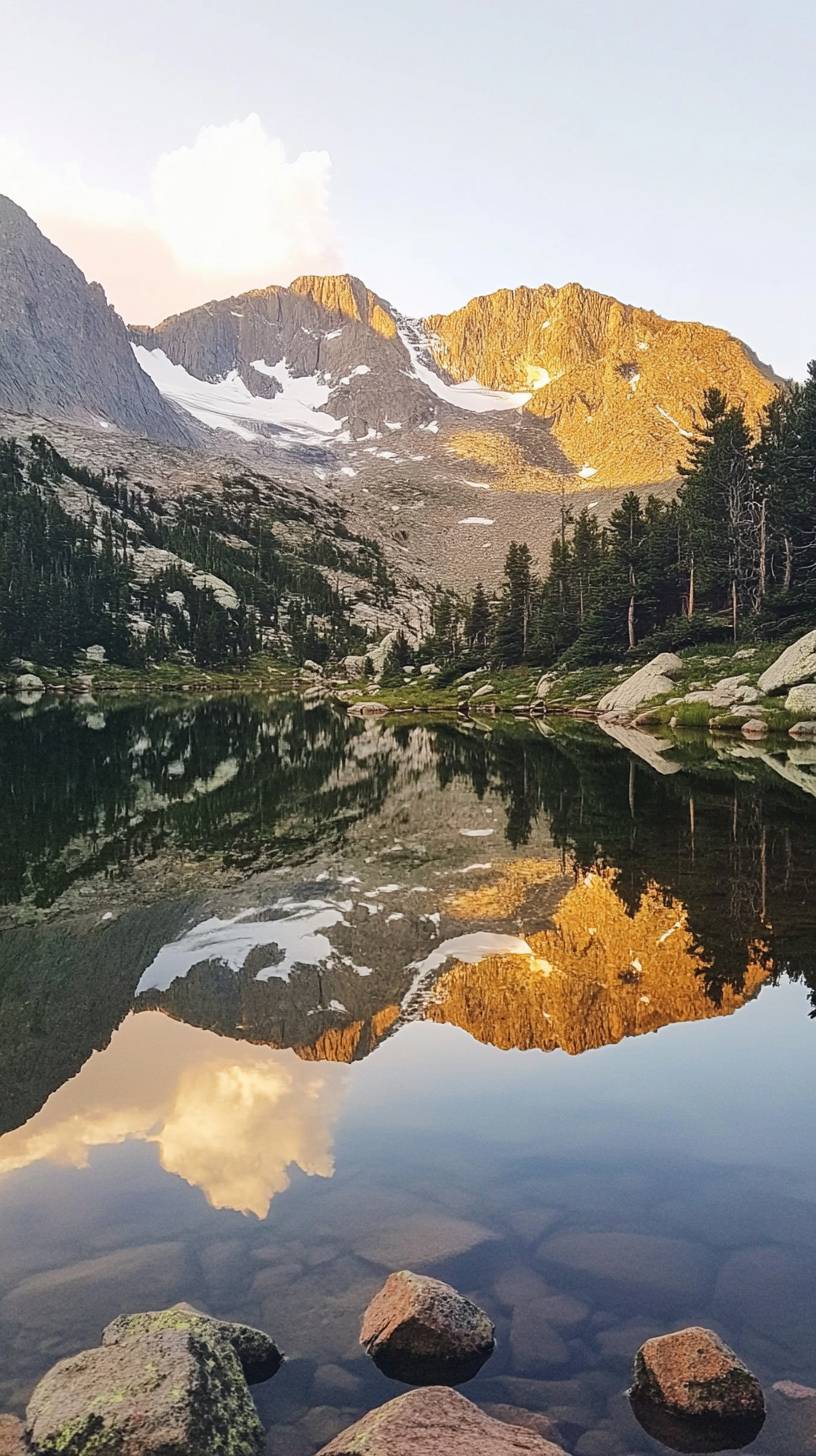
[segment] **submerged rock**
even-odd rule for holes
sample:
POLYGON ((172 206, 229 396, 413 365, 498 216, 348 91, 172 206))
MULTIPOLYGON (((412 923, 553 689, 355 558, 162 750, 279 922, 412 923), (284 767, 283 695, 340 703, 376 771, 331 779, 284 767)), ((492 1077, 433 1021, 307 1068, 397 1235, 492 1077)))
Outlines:
POLYGON ((26 1433, 30 1448, 41 1456, 80 1456, 92 1450, 98 1456, 199 1456, 207 1450, 229 1456, 253 1456, 263 1450, 264 1432, 247 1385, 247 1378, 262 1379, 275 1372, 282 1358, 274 1343, 260 1331, 210 1318, 184 1305, 157 1312, 121 1317, 105 1328, 102 1345, 57 1363, 37 1385, 27 1409, 26 1433))
POLYGON ((411 1391, 370 1412, 323 1447, 320 1456, 395 1456, 493 1456, 564 1456, 563 1450, 534 1431, 492 1418, 457 1392, 442 1385, 411 1391))
POLYGON ((443 1281, 404 1270, 391 1274, 364 1313, 359 1342, 385 1374, 412 1384, 435 1382, 457 1384, 469 1379, 479 1370, 495 1347, 495 1331, 492 1321, 478 1306, 443 1281))
POLYGON ((648 1432, 678 1450, 715 1450, 739 1447, 754 1439, 765 1419, 765 1400, 757 1378, 715 1332, 701 1327, 694 1327, 646 1340, 635 1357, 634 1378, 630 1396, 634 1413, 648 1432))

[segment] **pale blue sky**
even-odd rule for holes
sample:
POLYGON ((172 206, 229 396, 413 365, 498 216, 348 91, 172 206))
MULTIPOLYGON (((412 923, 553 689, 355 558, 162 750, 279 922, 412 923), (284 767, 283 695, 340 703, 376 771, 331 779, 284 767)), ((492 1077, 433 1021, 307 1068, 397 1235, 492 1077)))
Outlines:
MULTIPOLYGON (((82 188, 145 200, 158 157, 194 143, 201 127, 224 127, 257 112, 266 139, 280 138, 290 164, 304 152, 328 152, 332 163, 303 163, 268 205, 292 213, 273 245, 264 243, 269 211, 235 219, 247 253, 237 283, 285 282, 305 264, 342 266, 411 314, 446 310, 495 287, 575 280, 674 317, 697 318, 732 329, 783 373, 800 374, 816 348, 813 76, 816 72, 816 6, 796 0, 688 0, 684 3, 521 0, 512 5, 433 0, 398 3, 163 0, 25 0, 4 0, 0 68, 0 191, 15 188, 46 230, 65 209, 65 180, 81 176, 82 188)), ((176 276, 153 295, 148 277, 134 298, 115 274, 130 254, 85 241, 81 264, 101 277, 119 307, 164 310, 176 276)), ((213 295, 223 272, 223 259, 200 258, 176 217, 160 225, 188 285, 179 306, 213 295)), ((247 164, 246 194, 263 188, 263 149, 256 136, 247 164)), ((216 232, 241 203, 224 204, 217 171, 211 192, 216 232)), ((210 233, 200 197, 191 192, 196 238, 210 233)), ((93 227, 108 204, 85 199, 93 227)), ((186 186, 173 171, 169 186, 188 206, 186 186)), ((142 268, 149 276, 162 266, 148 250, 142 268)), ((66 247, 78 230, 73 232, 50 229, 66 247)))

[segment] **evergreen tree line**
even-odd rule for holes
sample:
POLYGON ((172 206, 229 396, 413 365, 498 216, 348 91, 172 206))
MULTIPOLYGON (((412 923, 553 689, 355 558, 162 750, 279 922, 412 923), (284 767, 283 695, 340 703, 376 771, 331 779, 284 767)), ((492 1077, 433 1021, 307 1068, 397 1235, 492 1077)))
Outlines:
POLYGON ((766 410, 754 434, 740 404, 731 404, 718 388, 706 391, 685 461, 677 465, 681 483, 674 500, 628 492, 603 527, 586 507, 575 516, 562 497, 558 528, 545 574, 537 575, 528 545, 514 542, 508 550, 501 589, 491 598, 480 583, 468 602, 446 592, 437 599, 430 651, 438 661, 462 667, 487 662, 497 666, 524 663, 577 665, 725 637, 736 640, 813 626, 816 613, 816 361, 803 384, 781 390, 766 410))
MULTIPOLYGON (((370 601, 387 601, 394 587, 377 542, 353 538, 337 519, 339 542, 324 540, 314 558, 335 571, 335 580, 276 539, 272 523, 255 513, 249 480, 225 481, 224 502, 190 500, 170 514, 152 488, 128 483, 125 471, 101 472, 68 461, 42 436, 32 435, 30 456, 13 439, 0 440, 0 661, 27 657, 44 664, 70 663, 86 645, 102 644, 110 660, 135 666, 187 652, 199 666, 240 665, 277 635, 279 655, 322 660, 360 649, 365 637, 351 622, 340 579, 344 571, 371 581, 370 601), (231 586, 239 599, 237 609, 221 604, 210 589, 193 583, 188 573, 174 565, 144 581, 133 570, 134 550, 145 543, 173 553, 231 586), (56 488, 67 479, 81 486, 95 502, 82 517, 66 511, 56 488)), ((311 520, 301 508, 282 503, 278 518, 311 520)))

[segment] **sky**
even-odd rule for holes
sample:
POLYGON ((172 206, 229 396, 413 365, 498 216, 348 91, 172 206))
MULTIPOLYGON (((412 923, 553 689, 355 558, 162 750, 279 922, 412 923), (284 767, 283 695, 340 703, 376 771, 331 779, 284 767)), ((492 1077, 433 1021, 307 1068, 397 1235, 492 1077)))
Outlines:
POLYGON ((732 330, 782 374, 800 377, 816 348, 816 290, 813 285, 816 190, 812 79, 816 62, 816 5, 802 0, 517 0, 511 7, 491 0, 308 0, 71 0, 0 0, 0 185, 95 279, 129 322, 150 322, 201 302, 313 272, 350 271, 410 316, 446 311, 495 288, 576 281, 671 317, 703 320, 732 330))

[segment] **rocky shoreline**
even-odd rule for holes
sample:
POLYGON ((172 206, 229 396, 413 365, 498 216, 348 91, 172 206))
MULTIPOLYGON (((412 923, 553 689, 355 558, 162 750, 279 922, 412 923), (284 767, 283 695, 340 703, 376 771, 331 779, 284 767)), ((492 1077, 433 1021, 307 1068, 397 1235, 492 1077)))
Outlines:
MULTIPOLYGON (((162 1310, 119 1316, 104 1328, 99 1345, 59 1361, 36 1385, 23 1419, 0 1415, 0 1456, 255 1456, 274 1447, 274 1429, 267 1438, 249 1389, 275 1377, 285 1358, 274 1338, 259 1329, 211 1317, 184 1302, 162 1310)), ((386 1377, 415 1387, 368 1412, 321 1448, 316 1456, 401 1456, 408 1451, 433 1456, 442 1451, 457 1456, 567 1456, 555 1415, 513 1406, 482 1409, 452 1388, 472 1378, 495 1349, 495 1327, 489 1315, 448 1283, 403 1269, 391 1274, 363 1313, 359 1344, 386 1377)), ((632 1384, 627 1392, 633 1413, 646 1432, 676 1451, 735 1450, 752 1442, 764 1425, 767 1403, 758 1379, 715 1331, 695 1326, 648 1339, 633 1354, 632 1384)), ((584 1441, 579 1456, 592 1456, 584 1441)))

